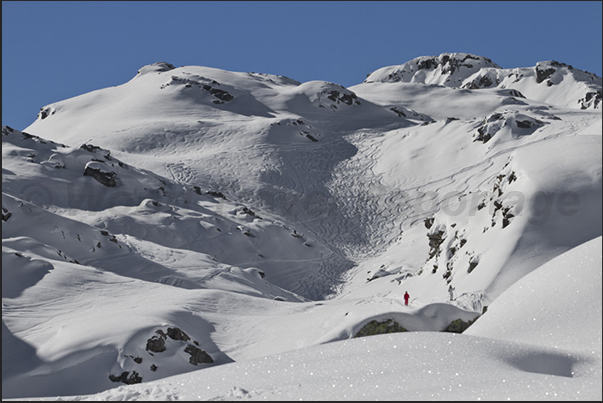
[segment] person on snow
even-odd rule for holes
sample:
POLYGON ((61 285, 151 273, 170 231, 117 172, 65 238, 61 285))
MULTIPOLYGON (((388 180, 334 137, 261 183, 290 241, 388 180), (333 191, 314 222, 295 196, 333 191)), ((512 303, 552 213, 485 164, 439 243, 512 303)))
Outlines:
POLYGON ((409 299, 410 297, 407 291, 406 291, 404 295, 405 306, 406 305, 410 304, 409 303, 409 299))
POLYGON ((453 301, 454 297, 454 292, 455 288, 450 285, 448 290, 450 297, 450 301, 453 301))

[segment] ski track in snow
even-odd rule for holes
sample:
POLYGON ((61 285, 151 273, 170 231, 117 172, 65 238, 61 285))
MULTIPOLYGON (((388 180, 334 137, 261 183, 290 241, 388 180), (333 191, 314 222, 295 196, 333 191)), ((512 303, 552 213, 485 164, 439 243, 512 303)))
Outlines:
MULTIPOLYGON (((167 163, 165 167, 173 179, 184 184, 202 183, 205 178, 223 177, 214 186, 255 208, 285 217, 295 226, 319 240, 334 252, 290 290, 314 299, 332 297, 351 268, 368 257, 380 254, 398 238, 405 228, 411 227, 434 213, 451 200, 463 196, 469 189, 478 189, 497 171, 496 161, 504 161, 511 153, 526 144, 509 145, 489 154, 481 161, 477 161, 447 175, 433 178, 429 181, 408 176, 396 187, 389 186, 373 171, 382 153, 386 136, 381 131, 363 130, 341 134, 333 134, 317 143, 284 145, 254 144, 244 150, 230 149, 227 154, 211 155, 211 163, 200 163, 187 158, 178 163, 167 163), (262 186, 254 183, 241 183, 235 173, 249 169, 245 159, 262 160, 268 168, 252 174, 262 186), (201 165, 205 171, 201 172, 191 167, 201 165), (446 199, 436 199, 436 195, 447 195, 446 199), (492 175, 482 175, 490 170, 492 175)), ((569 118, 567 131, 574 132, 588 126, 593 120, 582 117, 579 122, 569 118)), ((565 135, 562 131, 529 142, 542 142, 565 135)), ((418 129, 412 127, 398 130, 400 136, 418 129)), ((227 144, 217 143, 216 149, 230 148, 227 144)))

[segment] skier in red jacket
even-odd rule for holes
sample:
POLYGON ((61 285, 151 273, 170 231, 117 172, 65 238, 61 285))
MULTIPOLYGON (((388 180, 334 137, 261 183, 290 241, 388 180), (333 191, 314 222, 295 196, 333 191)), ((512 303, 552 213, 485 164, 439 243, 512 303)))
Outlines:
POLYGON ((404 295, 405 306, 406 305, 408 305, 410 296, 409 295, 407 291, 406 291, 404 295))

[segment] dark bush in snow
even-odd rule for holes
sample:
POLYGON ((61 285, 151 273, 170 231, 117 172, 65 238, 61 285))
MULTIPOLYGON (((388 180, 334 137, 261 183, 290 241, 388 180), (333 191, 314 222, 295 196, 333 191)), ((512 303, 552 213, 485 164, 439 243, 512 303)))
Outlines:
POLYGON ((390 333, 403 332, 408 331, 398 323, 392 319, 388 319, 388 320, 380 322, 374 320, 363 326, 361 330, 354 335, 354 338, 359 337, 363 337, 373 335, 390 333))

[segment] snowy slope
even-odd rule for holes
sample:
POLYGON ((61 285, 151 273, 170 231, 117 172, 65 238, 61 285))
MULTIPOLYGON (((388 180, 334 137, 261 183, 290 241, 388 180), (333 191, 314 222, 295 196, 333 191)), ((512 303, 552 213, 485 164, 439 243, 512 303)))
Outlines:
POLYGON ((396 333, 341 341, 268 356, 258 360, 246 360, 138 385, 123 386, 93 395, 61 398, 68 400, 323 400, 592 400, 601 400, 601 332, 602 302, 600 290, 601 278, 601 240, 600 236, 552 260, 522 279, 501 295, 484 316, 475 322, 464 334, 425 332, 396 333))
MULTIPOLYGON (((45 106, 24 133, 3 127, 3 398, 84 395, 142 381, 142 389, 131 385, 108 392, 100 398, 184 398, 172 383, 146 388, 147 382, 191 371, 190 378, 173 378, 175 383, 198 383, 194 377, 207 375, 219 389, 189 392, 207 398, 307 398, 367 397, 338 383, 331 393, 295 369, 311 365, 310 373, 336 373, 348 369, 341 379, 376 379, 378 367, 330 366, 310 359, 320 353, 354 362, 368 347, 380 363, 390 356, 392 343, 408 345, 410 356, 428 345, 457 346, 451 357, 467 355, 476 372, 463 372, 463 377, 476 379, 470 388, 447 387, 457 399, 484 398, 488 392, 504 398, 505 388, 480 389, 486 366, 501 368, 500 378, 523 380, 509 394, 516 399, 528 385, 539 385, 530 397, 600 396, 600 347, 579 377, 568 377, 575 361, 563 359, 529 329, 524 338, 496 337, 501 316, 521 327, 537 316, 524 308, 520 314, 500 308, 513 289, 549 265, 589 267, 580 285, 601 262, 602 207, 601 112, 594 95, 581 107, 575 98, 601 89, 601 79, 553 61, 525 70, 515 87, 506 82, 505 70, 484 57, 466 54, 444 54, 378 70, 363 83, 349 88, 323 81, 301 83, 287 77, 160 63, 142 67, 129 82, 45 106), (372 321, 394 320, 413 333, 350 340, 363 326, 372 321), (242 385, 220 380, 229 371, 247 372, 257 364, 280 372, 242 385), (471 328, 473 336, 438 334, 454 320, 472 321, 491 307, 471 328), (552 373, 513 358, 517 355, 560 364, 552 373), (502 83, 487 86, 478 76, 495 72, 502 83), (302 384, 285 388, 284 371, 302 384), (411 294, 410 307, 401 298, 406 290, 411 294), (540 377, 555 378, 547 387, 540 377), (588 395, 574 394, 588 385, 588 395)), ((414 364, 391 362, 391 375, 405 370, 416 387, 398 386, 375 397, 389 400, 400 389, 411 397, 434 390, 421 364, 449 374, 457 364, 440 362, 438 350, 414 364)), ((571 345, 561 331, 551 328, 550 311, 542 326, 572 354, 589 357, 588 349, 571 345)), ((573 304, 600 303, 600 295, 586 290, 573 304)), ((585 320, 583 333, 600 337, 600 328, 585 320)), ((551 307, 567 318, 573 312, 551 307)))

